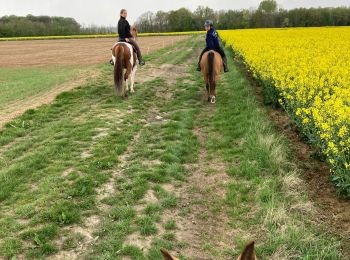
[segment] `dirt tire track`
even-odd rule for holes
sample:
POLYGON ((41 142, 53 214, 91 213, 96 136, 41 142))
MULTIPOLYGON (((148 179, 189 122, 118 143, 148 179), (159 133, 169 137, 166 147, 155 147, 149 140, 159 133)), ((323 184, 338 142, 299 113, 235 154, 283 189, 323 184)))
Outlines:
MULTIPOLYGON (((176 220, 177 229, 175 231, 176 239, 181 242, 190 243, 188 247, 182 249, 177 254, 196 259, 217 259, 218 254, 222 260, 227 256, 219 255, 223 252, 231 251, 235 248, 233 236, 235 231, 230 227, 228 213, 223 203, 226 197, 227 186, 230 180, 229 176, 226 173, 226 165, 217 158, 208 160, 207 157, 206 142, 208 133, 205 132, 197 125, 193 131, 200 144, 200 148, 198 162, 194 164, 186 165, 187 170, 190 174, 185 182, 180 185, 180 187, 176 187, 172 184, 165 184, 161 185, 164 190, 177 196, 181 202, 178 208, 172 209, 167 209, 163 212, 160 223, 156 223, 159 231, 157 235, 145 238, 140 237, 137 233, 130 234, 127 240, 127 244, 140 247, 144 252, 150 249, 152 241, 155 237, 161 237, 165 231, 161 224, 164 224, 170 220, 176 220), (204 248, 209 236, 213 248, 211 252, 206 252, 204 248), (181 211, 185 209, 190 212, 184 217, 181 211), (210 168, 212 173, 204 175, 210 168), (215 209, 217 213, 213 213, 215 207, 220 207, 215 209), (217 201, 222 201, 219 206, 217 201), (210 167, 212 164, 215 168, 210 167)), ((176 75, 184 75, 190 64, 186 63, 185 66, 177 66, 166 64, 162 65, 161 68, 167 77, 168 83, 172 83, 176 82, 176 75)), ((201 87, 199 91, 205 106, 197 118, 198 122, 205 120, 210 120, 207 115, 214 115, 212 110, 216 107, 208 106, 205 94, 205 88, 201 87)), ((152 192, 147 194, 145 199, 153 203, 157 201, 156 199, 151 199, 152 192)), ((137 205, 137 212, 141 212, 145 203, 137 205)), ((153 78, 152 73, 144 76, 153 78)), ((154 68, 153 74, 160 69, 154 68)), ((193 57, 199 53, 194 52, 193 57)))
MULTIPOLYGON (((124 171, 128 164, 128 158, 132 155, 132 151, 140 138, 144 129, 154 122, 155 114, 157 114, 157 107, 152 106, 148 109, 148 113, 143 123, 143 127, 138 131, 130 143, 126 151, 120 156, 118 158, 120 162, 107 182, 97 189, 97 206, 99 211, 99 215, 94 215, 90 216, 84 220, 82 225, 75 225, 65 228, 66 231, 83 236, 84 238, 75 249, 68 251, 60 251, 56 254, 49 257, 48 259, 58 260, 65 259, 85 259, 90 247, 99 239, 93 235, 98 231, 104 215, 105 217, 109 213, 110 207, 103 203, 103 200, 111 196, 116 192, 114 187, 116 179, 120 176, 122 176, 124 171)), ((155 70, 153 66, 146 66, 142 72, 144 73, 143 82, 144 82, 167 75, 167 79, 168 83, 173 82, 177 75, 175 65, 166 64, 155 70)), ((168 96, 164 96, 161 90, 157 89, 156 96, 166 100, 168 96)), ((61 244, 59 240, 58 244, 61 244)))
MULTIPOLYGON (((223 252, 231 251, 235 248, 233 236, 235 232, 229 224, 230 220, 226 209, 223 202, 225 201, 227 189, 230 179, 226 172, 226 165, 217 158, 213 153, 208 160, 208 152, 206 148, 206 142, 208 135, 205 129, 199 127, 197 123, 196 127, 194 133, 200 144, 199 157, 197 163, 191 164, 186 167, 190 174, 182 187, 175 192, 179 195, 182 202, 180 206, 182 210, 185 209, 189 212, 186 216, 182 216, 181 212, 177 209, 165 213, 167 219, 176 219, 178 228, 175 232, 178 239, 182 242, 186 241, 190 246, 183 249, 178 253, 194 259, 224 259, 228 256, 219 255, 223 252), (204 249, 208 244, 210 240, 211 251, 204 249)), ((203 101, 205 105, 196 121, 210 120, 207 115, 214 115, 215 107, 209 106, 206 101, 205 94, 203 93, 203 101)), ((204 92, 201 88, 200 92, 204 92)))

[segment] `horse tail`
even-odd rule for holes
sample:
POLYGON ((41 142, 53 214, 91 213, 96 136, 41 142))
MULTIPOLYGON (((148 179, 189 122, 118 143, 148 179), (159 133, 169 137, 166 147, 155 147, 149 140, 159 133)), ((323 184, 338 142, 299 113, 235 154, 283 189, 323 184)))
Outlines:
POLYGON ((210 90, 214 85, 215 84, 214 77, 214 64, 215 56, 214 51, 213 53, 212 51, 208 53, 208 70, 209 84, 210 90))
POLYGON ((115 56, 116 60, 114 68, 114 81, 116 90, 118 95, 121 96, 123 95, 123 85, 124 81, 123 77, 124 65, 124 47, 121 45, 120 45, 116 47, 115 56))

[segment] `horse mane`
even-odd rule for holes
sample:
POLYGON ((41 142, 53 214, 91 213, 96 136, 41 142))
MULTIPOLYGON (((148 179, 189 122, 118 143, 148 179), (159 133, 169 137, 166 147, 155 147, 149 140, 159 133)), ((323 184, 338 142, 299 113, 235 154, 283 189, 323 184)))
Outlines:
POLYGON ((124 61, 124 46, 121 44, 117 45, 115 51, 114 55, 116 58, 114 69, 114 81, 116 90, 118 95, 121 96, 123 95, 123 84, 124 78, 123 80, 124 61))

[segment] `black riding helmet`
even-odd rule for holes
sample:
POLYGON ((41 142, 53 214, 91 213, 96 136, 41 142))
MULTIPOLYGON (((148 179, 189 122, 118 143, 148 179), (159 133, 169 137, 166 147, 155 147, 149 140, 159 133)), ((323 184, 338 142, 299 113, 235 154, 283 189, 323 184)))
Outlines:
POLYGON ((204 24, 204 26, 208 26, 212 27, 213 25, 213 21, 211 20, 206 20, 204 24))

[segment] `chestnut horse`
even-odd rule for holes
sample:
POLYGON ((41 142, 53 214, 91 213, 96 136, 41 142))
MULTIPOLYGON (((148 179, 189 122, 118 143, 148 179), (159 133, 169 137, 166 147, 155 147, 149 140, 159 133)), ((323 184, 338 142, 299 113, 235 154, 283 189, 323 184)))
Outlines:
POLYGON ((133 48, 131 44, 124 42, 119 42, 114 45, 112 49, 112 58, 114 65, 114 82, 117 93, 120 96, 126 96, 129 89, 129 80, 131 84, 130 90, 132 94, 134 91, 134 87, 135 79, 137 68, 137 57, 136 52, 133 48), (127 87, 124 89, 124 85, 127 87))
POLYGON ((218 52, 211 50, 209 51, 204 53, 200 62, 201 70, 205 80, 208 97, 208 102, 211 102, 212 104, 216 103, 216 84, 219 79, 220 73, 222 71, 223 67, 223 61, 221 56, 218 52))

